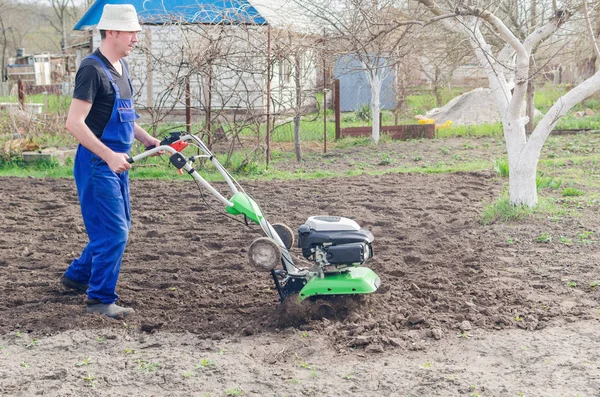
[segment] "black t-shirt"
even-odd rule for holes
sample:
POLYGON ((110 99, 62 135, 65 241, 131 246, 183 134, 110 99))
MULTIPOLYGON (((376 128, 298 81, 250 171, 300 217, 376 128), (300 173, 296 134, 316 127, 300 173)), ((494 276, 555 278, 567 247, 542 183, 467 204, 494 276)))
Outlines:
MULTIPOLYGON (((76 75, 73 97, 74 98, 92 103, 91 109, 85 121, 86 124, 98 138, 100 138, 106 125, 110 119, 115 99, 115 93, 111 83, 103 68, 97 60, 92 58, 86 58, 81 63, 76 75)), ((128 99, 132 97, 132 94, 125 70, 121 76, 108 60, 98 49, 92 53, 102 60, 111 73, 113 78, 117 85, 122 99, 128 99)), ((125 67, 128 71, 128 66, 125 61, 125 67)))

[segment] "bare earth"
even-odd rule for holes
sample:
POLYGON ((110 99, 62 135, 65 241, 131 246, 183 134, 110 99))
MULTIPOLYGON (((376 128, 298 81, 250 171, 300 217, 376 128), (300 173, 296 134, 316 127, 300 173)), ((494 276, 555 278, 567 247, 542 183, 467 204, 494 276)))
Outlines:
MULTIPOLYGON (((245 182, 243 187, 260 203, 271 223, 283 222, 295 229, 309 216, 325 214, 347 216, 373 232, 375 257, 367 264, 382 278, 379 292, 359 299, 334 299, 335 313, 323 319, 310 304, 280 304, 270 276, 247 265, 247 248, 260 231, 224 216, 222 207, 209 197, 205 203, 193 181, 132 181, 133 226, 118 287, 121 303, 135 308, 136 315, 123 321, 85 314, 84 297, 64 290, 57 280, 86 241, 73 180, 0 178, 0 396, 346 396, 600 396, 600 361, 597 354, 600 337, 600 293, 594 282, 600 280, 598 240, 600 213, 598 204, 581 206, 577 215, 551 218, 540 216, 519 223, 480 225, 481 208, 499 195, 507 181, 488 171, 446 174, 395 174, 302 181, 245 182), (550 242, 537 241, 544 232, 553 238, 550 242)), ((449 158, 468 149, 471 159, 502 155, 480 141, 466 145, 464 141, 445 140, 426 153, 410 143, 386 148, 399 151, 393 162, 440 161, 440 144, 449 158)), ((372 149, 331 152, 326 158, 308 156, 304 168, 376 167, 382 156, 372 149)))

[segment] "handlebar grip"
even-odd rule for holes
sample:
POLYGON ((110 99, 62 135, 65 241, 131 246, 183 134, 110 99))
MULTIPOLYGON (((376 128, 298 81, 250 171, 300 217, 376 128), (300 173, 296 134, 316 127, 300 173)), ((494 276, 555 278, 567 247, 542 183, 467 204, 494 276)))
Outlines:
POLYGON ((150 145, 152 146, 147 146, 146 145, 145 150, 149 150, 153 149, 157 147, 156 145, 150 145))
POLYGON ((134 161, 132 157, 130 157, 125 160, 130 164, 132 164, 134 161))

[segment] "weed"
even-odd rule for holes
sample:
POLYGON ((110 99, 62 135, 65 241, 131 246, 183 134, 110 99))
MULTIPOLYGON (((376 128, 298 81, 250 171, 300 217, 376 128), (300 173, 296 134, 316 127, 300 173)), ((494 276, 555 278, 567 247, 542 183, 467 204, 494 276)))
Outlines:
POLYGON ((594 233, 593 231, 584 231, 586 232, 579 233, 577 236, 579 242, 586 244, 588 244, 592 242, 592 237, 594 233))
POLYGON ((577 283, 573 281, 568 281, 567 283, 567 287, 572 288, 576 287, 577 285, 577 283))
POLYGON ((381 153, 379 154, 380 160, 378 164, 383 166, 392 164, 392 161, 390 155, 387 153, 381 153))
POLYGON ((444 147, 440 148, 441 155, 442 154, 444 154, 445 155, 449 153, 449 150, 447 148, 444 147))
POLYGON ((199 369, 202 368, 206 368, 217 365, 216 364, 216 362, 212 360, 208 360, 207 358, 202 358, 200 362, 195 365, 195 368, 199 369))
POLYGON ((193 374, 193 371, 189 370, 188 370, 183 373, 183 378, 186 379, 190 378, 193 374))
POLYGON ((597 288, 600 284, 600 280, 597 280, 590 283, 590 288, 593 289, 597 288))
POLYGON ((423 160, 423 156, 414 156, 413 159, 413 161, 417 162, 423 160))
POLYGON ((97 336, 96 339, 97 342, 100 343, 105 343, 106 339, 106 337, 104 336, 97 336))
POLYGON ((569 246, 573 245, 573 241, 569 238, 565 236, 560 236, 560 240, 559 240, 561 244, 569 246))
POLYGON ((506 239, 506 243, 509 245, 511 245, 515 243, 517 241, 511 237, 509 237, 506 239))
POLYGON ((548 243, 552 242, 552 238, 550 234, 547 232, 543 232, 541 235, 535 238, 535 241, 539 243, 548 243))
POLYGON ((15 337, 22 338, 23 334, 19 331, 16 331, 15 335, 17 336, 15 337))
POLYGON ((461 332, 459 332, 457 333, 457 337, 464 339, 469 339, 471 335, 469 334, 465 331, 461 332))
POLYGON ((582 196, 585 194, 582 190, 570 187, 569 187, 562 189, 561 195, 564 197, 571 197, 582 196))
POLYGON ((136 350, 132 348, 126 348, 125 351, 126 354, 131 354, 135 353, 136 350))
POLYGON ((22 367, 26 368, 30 368, 30 364, 25 362, 21 362, 20 365, 22 367))
POLYGON ((302 368, 307 369, 311 369, 311 367, 310 363, 306 362, 299 362, 298 365, 302 368))
POLYGON ((309 337, 309 333, 307 331, 303 331, 299 333, 300 338, 307 338, 309 337))
POLYGON ((26 345, 26 348, 31 348, 37 346, 40 342, 39 340, 35 339, 30 342, 30 343, 26 345))
POLYGON ((426 368, 430 368, 432 367, 432 363, 431 362, 427 362, 423 364, 423 367, 426 368))
POLYGON ((355 113, 356 118, 364 122, 370 121, 371 119, 371 108, 369 104, 362 104, 358 110, 355 113))
POLYGON ((230 389, 225 391, 225 394, 228 396, 241 396, 243 393, 240 389, 236 388, 232 389, 230 389))
POLYGON ((554 177, 545 177, 543 172, 539 172, 539 173, 536 178, 536 187, 538 191, 541 190, 548 188, 556 190, 557 189, 561 186, 562 182, 561 180, 555 180, 554 177))
POLYGON ((146 371, 150 372, 154 372, 160 368, 160 364, 158 363, 154 363, 146 361, 142 359, 135 360, 139 368, 146 371))
POLYGON ((352 380, 354 378, 354 374, 352 373, 348 373, 350 374, 347 374, 343 376, 342 375, 342 379, 347 380, 352 380))
POLYGON ((88 373, 86 373, 86 374, 83 378, 83 379, 87 386, 94 387, 95 387, 96 383, 96 378, 95 376, 88 373))
POLYGON ((504 177, 508 177, 509 175, 509 169, 508 160, 504 158, 500 158, 502 159, 496 159, 494 165, 494 169, 499 176, 504 177))
POLYGON ((82 361, 76 363, 75 366, 77 367, 86 366, 90 364, 89 357, 85 357, 82 361))

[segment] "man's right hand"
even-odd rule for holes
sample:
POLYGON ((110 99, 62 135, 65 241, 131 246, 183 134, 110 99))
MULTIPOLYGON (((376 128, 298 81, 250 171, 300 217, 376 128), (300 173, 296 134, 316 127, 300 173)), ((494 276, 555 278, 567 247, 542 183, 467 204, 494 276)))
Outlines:
POLYGON ((131 164, 127 162, 129 155, 125 153, 119 153, 113 152, 109 159, 105 160, 110 168, 113 172, 118 173, 126 171, 131 168, 131 164))

